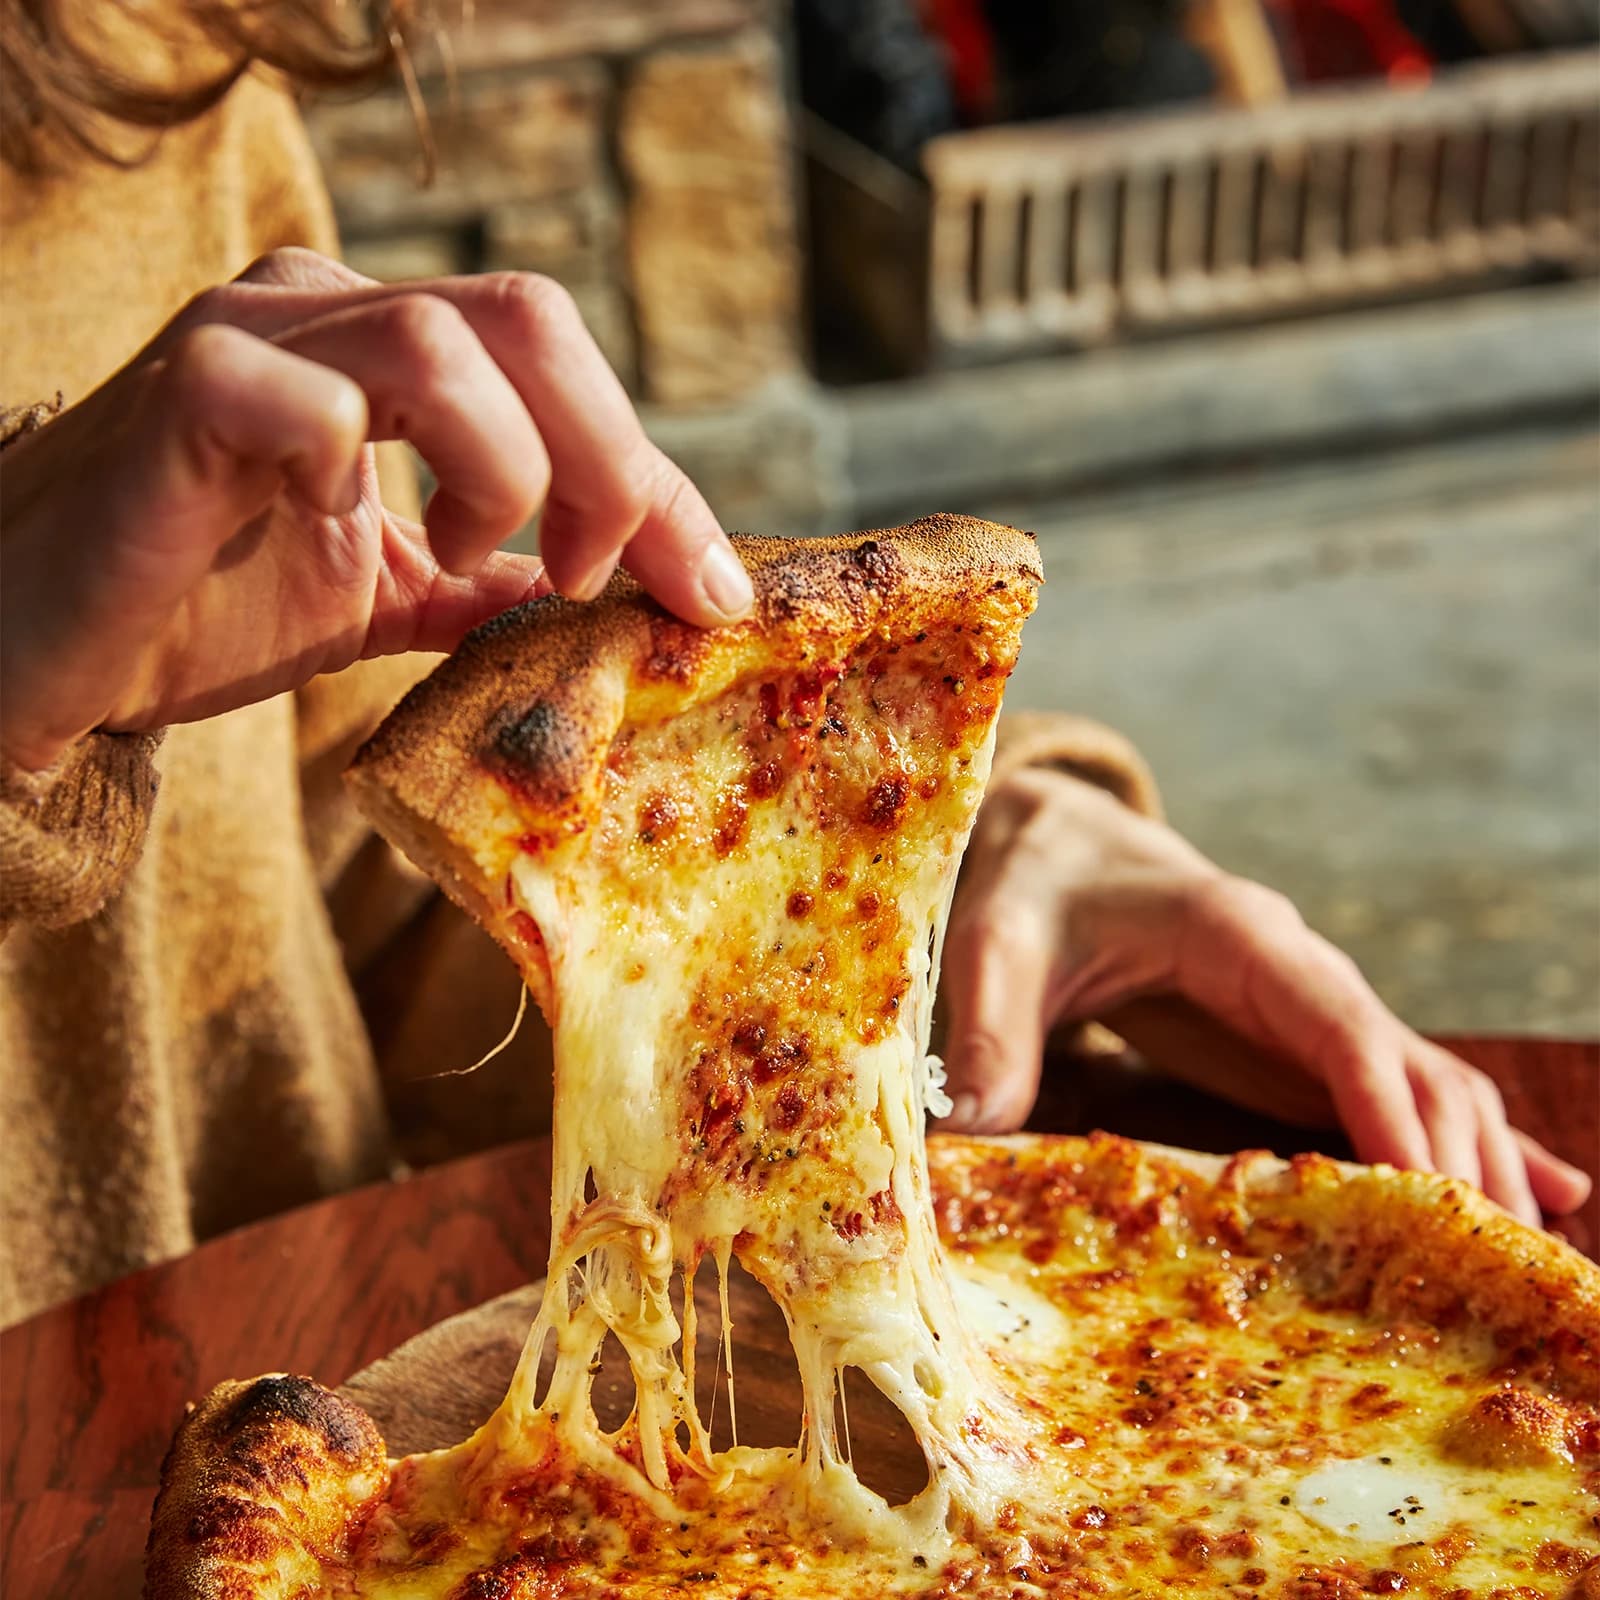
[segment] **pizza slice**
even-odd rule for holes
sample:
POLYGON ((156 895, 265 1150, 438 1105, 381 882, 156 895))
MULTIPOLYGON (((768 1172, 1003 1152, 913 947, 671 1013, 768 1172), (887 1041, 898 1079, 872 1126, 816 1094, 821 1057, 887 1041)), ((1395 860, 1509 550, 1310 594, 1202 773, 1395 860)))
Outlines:
POLYGON ((949 516, 870 536, 818 541, 740 540, 759 598, 753 620, 714 634, 680 624, 624 583, 593 607, 546 601, 490 624, 409 699, 360 756, 350 778, 367 813, 506 945, 552 1025, 556 1046, 552 1287, 502 1418, 511 1433, 559 1412, 563 1445, 596 1472, 624 1472, 628 1488, 668 1513, 677 1474, 722 1475, 694 1398, 693 1331, 679 1327, 672 1296, 707 1257, 723 1272, 735 1256, 783 1309, 799 1362, 807 1421, 790 1469, 798 1493, 828 1495, 833 1519, 881 1520, 881 1501, 855 1494, 836 1418, 840 1374, 855 1366, 901 1411, 928 1453, 933 1489, 915 1516, 930 1529, 986 1493, 994 1398, 982 1393, 939 1265, 923 1156, 924 1114, 939 1090, 927 1053, 937 942, 962 849, 985 785, 997 711, 1041 574, 1032 538, 1010 529, 949 516), (638 1393, 624 1441, 593 1428, 589 1370, 607 1333, 621 1341, 638 1393), (548 1397, 533 1401, 534 1362, 548 1332, 561 1353, 548 1397))

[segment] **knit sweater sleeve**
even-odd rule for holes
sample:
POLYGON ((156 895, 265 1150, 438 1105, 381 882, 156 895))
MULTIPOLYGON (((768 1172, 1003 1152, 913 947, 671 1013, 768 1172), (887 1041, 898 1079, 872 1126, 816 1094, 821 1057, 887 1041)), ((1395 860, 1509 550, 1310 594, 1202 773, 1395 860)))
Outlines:
POLYGON ((1105 789, 1136 812, 1159 819, 1162 815, 1160 796, 1151 769, 1128 738, 1095 720, 1068 712, 1023 712, 1008 713, 1000 719, 989 787, 993 790, 1009 776, 1025 768, 1043 766, 1063 771, 1105 789))
POLYGON ((58 929, 93 915, 120 887, 142 851, 159 783, 155 758, 161 735, 91 733, 74 743, 49 770, 33 773, 0 762, 0 932, 20 920, 58 929))
MULTIPOLYGON (((47 771, 32 773, 0 760, 0 935, 15 922, 31 922, 47 928, 63 927, 91 916, 117 891, 142 850, 159 782, 154 758, 161 735, 90 733, 70 746, 47 771)), ((52 401, 0 409, 0 450, 49 423, 63 408, 59 393, 52 401)))

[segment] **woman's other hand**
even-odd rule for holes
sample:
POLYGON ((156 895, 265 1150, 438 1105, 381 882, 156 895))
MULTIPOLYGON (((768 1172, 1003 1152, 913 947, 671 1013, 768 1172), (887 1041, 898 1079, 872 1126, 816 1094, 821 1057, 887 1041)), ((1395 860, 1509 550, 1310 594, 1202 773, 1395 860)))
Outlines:
POLYGON ((1509 1125, 1499 1092, 1486 1075, 1414 1033, 1385 1007, 1350 959, 1310 929, 1284 896, 1221 871, 1169 827, 1133 812, 1101 789, 1064 773, 1029 768, 1010 777, 986 800, 974 832, 945 944, 942 990, 949 1007, 947 1054, 953 1129, 992 1132, 1020 1127, 1037 1097, 1045 1036, 1055 1023, 1104 1017, 1135 996, 1179 995, 1273 1060, 1268 1072, 1239 1073, 1225 1061, 1185 1063, 1182 1076, 1264 1112, 1298 1121, 1315 1120, 1318 1108, 1336 1114, 1361 1159, 1461 1176, 1529 1223, 1577 1208, 1590 1192, 1588 1178, 1509 1125))
POLYGON ((236 281, 200 295, 133 361, 88 398, 7 450, 0 479, 0 661, 5 689, 3 754, 26 769, 43 769, 86 730, 130 731, 205 717, 286 691, 365 656, 450 648, 476 622, 549 588, 582 600, 596 596, 620 560, 669 609, 699 625, 736 621, 752 604, 749 580, 716 520, 689 480, 648 441, 628 399, 563 290, 545 278, 513 273, 384 286, 310 251, 289 249, 265 257, 236 281), (407 439, 428 462, 439 484, 420 526, 384 510, 371 443, 407 439), (543 562, 498 547, 540 510, 543 562))

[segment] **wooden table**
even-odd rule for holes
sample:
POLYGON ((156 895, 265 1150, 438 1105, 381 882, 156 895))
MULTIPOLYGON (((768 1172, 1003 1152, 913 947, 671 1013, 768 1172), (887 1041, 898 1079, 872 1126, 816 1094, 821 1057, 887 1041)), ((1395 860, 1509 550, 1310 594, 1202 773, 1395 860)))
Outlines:
MULTIPOLYGON (((547 1246, 548 1145, 538 1142, 513 1146, 328 1200, 210 1242, 183 1259, 139 1273, 19 1325, 0 1336, 0 1590, 8 1600, 137 1600, 143 1543, 161 1459, 185 1404, 222 1378, 279 1370, 306 1373, 332 1386, 424 1328, 542 1274, 547 1246)), ((1052 1070, 1034 1125, 1063 1132, 1097 1127, 1197 1148, 1345 1151, 1338 1136, 1275 1125, 1123 1062, 1072 1062, 1052 1070)), ((1447 1041, 1499 1081, 1514 1120, 1592 1174, 1600 1164, 1600 1044, 1479 1039, 1447 1041)), ((1599 1195, 1564 1231, 1592 1254, 1600 1237, 1599 1195)))

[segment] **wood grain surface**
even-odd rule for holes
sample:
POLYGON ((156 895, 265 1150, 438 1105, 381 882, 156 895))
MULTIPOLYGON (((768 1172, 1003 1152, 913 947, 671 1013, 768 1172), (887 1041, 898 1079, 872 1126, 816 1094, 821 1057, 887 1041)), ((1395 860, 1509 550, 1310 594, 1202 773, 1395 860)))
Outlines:
POLYGON ((144 1271, 9 1329, 0 1338, 0 1595, 55 1600, 133 1600, 141 1589, 143 1548, 159 1466, 185 1406, 221 1379, 289 1369, 333 1386, 419 1331, 541 1274, 548 1249, 549 1146, 534 1142, 330 1199, 225 1236, 172 1263, 144 1271))
MULTIPOLYGON (((135 1600, 140 1591, 143 1542, 162 1457, 185 1405, 221 1378, 292 1369, 334 1386, 437 1323, 525 1285, 543 1271, 548 1241, 549 1146, 540 1142, 500 1150, 328 1200, 213 1241, 178 1261, 145 1271, 9 1329, 0 1338, 0 1588, 7 1600, 135 1600)), ((1348 1153, 1338 1136, 1248 1114, 1127 1059, 1056 1062, 1032 1125, 1044 1131, 1082 1131, 1095 1126, 1192 1148, 1226 1151, 1246 1147, 1348 1153)), ((1600 1168, 1600 1045, 1526 1040, 1449 1040, 1499 1082, 1514 1121, 1593 1174, 1600 1168)), ((1562 1228, 1591 1255, 1600 1236, 1599 1197, 1562 1228)), ((1167 1047, 1197 1048, 1183 1018, 1157 1019, 1167 1047)))

